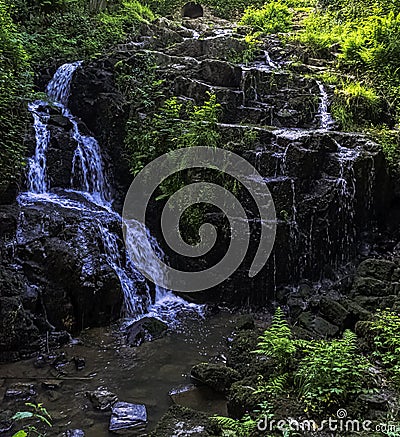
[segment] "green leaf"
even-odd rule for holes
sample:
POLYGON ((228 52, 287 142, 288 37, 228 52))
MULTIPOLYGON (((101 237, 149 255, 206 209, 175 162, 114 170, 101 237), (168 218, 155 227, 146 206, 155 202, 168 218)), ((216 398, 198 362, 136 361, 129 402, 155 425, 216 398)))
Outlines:
POLYGON ((13 436, 11 437, 24 437, 28 436, 27 432, 23 430, 18 431, 17 433, 13 434, 13 436))
POLYGON ((17 412, 12 418, 12 420, 21 420, 29 418, 31 418, 35 415, 31 412, 17 412))

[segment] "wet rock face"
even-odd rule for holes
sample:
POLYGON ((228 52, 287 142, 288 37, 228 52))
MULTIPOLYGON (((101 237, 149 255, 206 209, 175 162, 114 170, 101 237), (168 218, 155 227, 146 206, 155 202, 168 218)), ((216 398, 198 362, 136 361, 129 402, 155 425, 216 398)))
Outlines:
MULTIPOLYGON (((215 93, 223 108, 222 122, 219 126, 224 145, 245 158, 257 169, 266 182, 274 201, 278 222, 275 248, 262 272, 254 278, 248 278, 248 271, 256 246, 251 247, 249 255, 239 270, 219 288, 207 294, 205 300, 225 301, 237 305, 249 304, 264 305, 275 297, 278 290, 288 284, 295 285, 301 279, 316 281, 333 275, 334 269, 355 259, 358 245, 373 222, 378 225, 385 220, 383 211, 388 210, 391 200, 390 180, 386 171, 385 159, 379 146, 369 141, 361 135, 330 131, 335 126, 327 121, 331 90, 303 72, 286 68, 293 50, 289 45, 286 49, 272 37, 270 42, 271 60, 267 53, 261 53, 256 60, 245 67, 231 63, 232 56, 242 52, 245 47, 242 37, 229 27, 204 31, 198 20, 185 30, 185 37, 163 46, 156 40, 142 40, 159 66, 159 73, 166 83, 165 93, 202 104, 210 91, 215 93), (190 37, 190 30, 200 33, 201 38, 194 34, 190 37)), ((115 84, 115 69, 117 56, 85 66, 77 72, 72 88, 71 105, 98 137, 103 147, 113 163, 118 197, 122 199, 129 182, 121 148, 125 116, 115 103, 123 100, 115 84)), ((252 231, 251 241, 258 242, 260 230, 258 215, 250 199, 243 195, 239 201, 246 206, 252 231)), ((135 65, 141 50, 136 47, 117 55, 135 65)), ((317 320, 318 330, 332 333, 334 328, 317 320)), ((156 26, 173 28, 172 24, 165 21, 156 26)), ((179 36, 184 31, 174 26, 173 31, 179 36)))
POLYGON ((400 307, 399 291, 400 291, 400 258, 394 258, 390 260, 384 259, 367 259, 360 264, 357 270, 350 295, 357 304, 369 311, 374 312, 378 308, 390 308, 397 312, 400 307))
MULTIPOLYGON (((39 206, 27 206, 22 208, 20 226, 23 231, 24 239, 18 242, 17 254, 27 281, 37 286, 50 324, 56 328, 71 331, 89 326, 98 326, 119 317, 122 303, 122 295, 119 279, 106 260, 96 220, 91 217, 84 217, 79 210, 66 210, 50 203, 39 206)), ((118 230, 119 222, 109 224, 118 230)))
POLYGON ((181 13, 182 17, 194 18, 198 18, 203 17, 204 11, 203 12, 203 7, 201 5, 194 2, 189 2, 182 7, 181 13))

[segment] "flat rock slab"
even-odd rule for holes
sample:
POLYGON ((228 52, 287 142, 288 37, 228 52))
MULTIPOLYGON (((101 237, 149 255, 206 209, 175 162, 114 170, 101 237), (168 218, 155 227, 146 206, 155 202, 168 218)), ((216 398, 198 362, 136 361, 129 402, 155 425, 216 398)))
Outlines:
POLYGON ((204 412, 210 415, 228 416, 227 407, 227 402, 224 396, 217 393, 207 386, 196 387, 195 385, 191 384, 189 385, 181 386, 173 389, 169 393, 170 398, 175 404, 195 410, 204 412))
POLYGON ((146 427, 147 423, 147 413, 146 406, 142 404, 134 404, 123 402, 117 402, 112 408, 112 415, 110 421, 109 431, 114 433, 121 434, 128 434, 135 430, 142 430, 146 427))

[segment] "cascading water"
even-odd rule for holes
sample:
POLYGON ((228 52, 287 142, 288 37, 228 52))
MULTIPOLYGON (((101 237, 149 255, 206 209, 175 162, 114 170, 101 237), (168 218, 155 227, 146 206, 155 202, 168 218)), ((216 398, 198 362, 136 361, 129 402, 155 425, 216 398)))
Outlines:
POLYGON ((47 123, 49 119, 49 114, 45 110, 41 109, 41 102, 36 102, 28 105, 28 109, 31 113, 34 119, 34 126, 37 146, 35 151, 35 155, 28 160, 29 169, 27 181, 29 191, 33 193, 45 193, 49 189, 46 173, 46 168, 47 164, 46 159, 46 154, 50 140, 50 133, 47 127, 47 123))
MULTIPOLYGON (((103 252, 108 265, 114 270, 119 279, 124 296, 124 306, 125 316, 130 320, 139 319, 147 314, 156 317, 172 325, 178 322, 177 317, 181 311, 202 314, 202 307, 188 303, 171 292, 156 287, 155 301, 152 305, 150 288, 144 277, 136 269, 127 252, 122 249, 118 235, 110 229, 111 224, 116 222, 122 224, 122 219, 111 207, 111 197, 99 145, 95 138, 84 135, 80 132, 78 121, 72 114, 67 106, 70 93, 70 86, 74 73, 82 62, 62 65, 47 86, 47 94, 52 104, 59 108, 64 117, 68 119, 72 126, 71 138, 78 144, 73 155, 71 178, 71 188, 60 195, 50 191, 50 184, 47 178, 47 161, 46 157, 50 143, 50 132, 47 124, 50 118, 48 102, 37 101, 28 105, 33 117, 36 141, 35 155, 29 159, 28 184, 28 192, 20 194, 19 199, 21 206, 44 203, 50 203, 64 209, 81 211, 83 219, 76 236, 81 248, 86 246, 87 226, 94 226, 101 240, 103 252)), ((152 257, 145 257, 151 247, 164 259, 164 255, 156 240, 152 237, 147 229, 139 228, 139 224, 126 223, 128 241, 141 254, 142 264, 150 273, 151 277, 164 274, 146 261, 152 257)), ((92 261, 88 253, 83 264, 84 273, 91 273, 92 261)), ((23 220, 20 219, 20 228, 17 234, 20 241, 24 241, 23 220)))
POLYGON ((338 205, 338 213, 343 224, 341 232, 342 233, 340 257, 337 261, 340 263, 344 263, 350 255, 349 252, 353 246, 355 235, 354 221, 355 209, 356 179, 354 168, 354 162, 360 154, 359 149, 350 149, 342 146, 336 142, 338 150, 335 154, 340 167, 339 176, 335 182, 337 186, 339 198, 338 205))
POLYGON ((322 82, 316 81, 319 88, 320 94, 320 101, 318 109, 318 112, 316 116, 320 121, 320 128, 324 130, 329 130, 336 124, 332 116, 329 111, 329 100, 328 95, 324 86, 322 82))

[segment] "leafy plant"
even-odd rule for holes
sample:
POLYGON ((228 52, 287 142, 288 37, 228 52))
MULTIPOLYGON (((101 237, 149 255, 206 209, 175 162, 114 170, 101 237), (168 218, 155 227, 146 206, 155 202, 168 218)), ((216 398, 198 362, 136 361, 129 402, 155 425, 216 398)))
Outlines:
POLYGON ((400 385, 400 315, 390 310, 378 310, 375 315, 375 319, 370 324, 369 329, 373 335, 373 341, 375 350, 372 355, 382 361, 383 365, 387 368, 389 373, 396 384, 400 385))
POLYGON ((295 381, 304 402, 312 410, 320 411, 329 406, 340 405, 351 397, 361 393, 368 376, 369 363, 365 358, 357 353, 357 336, 352 332, 346 329, 342 339, 329 341, 325 340, 305 341, 298 341, 299 345, 303 347, 304 356, 300 363, 295 376, 295 381))
POLYGON ((17 180, 24 163, 25 146, 23 141, 26 121, 28 117, 26 106, 28 97, 31 93, 32 83, 32 75, 30 71, 29 58, 23 46, 21 36, 11 18, 9 8, 4 0, 0 0, 0 139, 0 194, 8 188, 11 182, 17 180))
POLYGON ((271 325, 259 338, 258 348, 253 352, 271 358, 280 369, 285 368, 290 364, 296 351, 295 344, 291 337, 292 337, 291 330, 287 322, 281 309, 278 307, 274 315, 271 325))
POLYGON ((256 429, 257 422, 250 417, 249 415, 245 415, 241 420, 238 420, 227 417, 221 416, 215 416, 211 417, 211 421, 215 424, 222 429, 222 436, 227 437, 247 437, 251 436, 256 429))
POLYGON ((287 6, 280 2, 270 2, 265 4, 262 8, 258 9, 251 6, 246 9, 242 18, 238 24, 250 26, 255 30, 267 34, 281 32, 285 32, 289 30, 292 24, 292 14, 287 6))
POLYGON ((283 395, 287 384, 289 375, 287 373, 275 376, 266 381, 261 375, 258 382, 257 388, 253 393, 256 394, 263 393, 272 398, 283 395))
POLYGON ((342 83, 342 87, 336 88, 334 101, 332 107, 332 113, 335 119, 339 122, 343 129, 348 130, 352 130, 355 125, 361 125, 376 122, 378 121, 382 111, 381 99, 372 88, 367 87, 358 82, 349 82, 347 83, 342 83))
MULTIPOLYGON (((39 422, 43 424, 48 427, 52 427, 51 419, 52 419, 46 408, 41 403, 37 404, 29 403, 24 404, 32 410, 30 411, 22 411, 15 413, 11 420, 18 421, 27 421, 31 423, 39 422)), ((13 437, 27 437, 32 436, 43 437, 46 435, 38 431, 37 427, 33 424, 28 424, 24 429, 20 430, 13 435, 13 437)))

